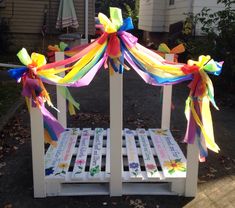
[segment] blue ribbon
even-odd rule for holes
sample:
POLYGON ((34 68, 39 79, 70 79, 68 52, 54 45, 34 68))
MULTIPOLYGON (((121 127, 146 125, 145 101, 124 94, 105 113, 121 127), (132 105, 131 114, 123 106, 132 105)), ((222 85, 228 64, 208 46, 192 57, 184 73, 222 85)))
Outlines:
POLYGON ((10 77, 18 81, 28 69, 27 67, 23 67, 19 68, 13 69, 8 70, 8 73, 10 77))
POLYGON ((130 17, 127 18, 123 20, 123 25, 119 28, 118 32, 126 31, 129 30, 134 29, 133 22, 132 23, 132 18, 130 17))

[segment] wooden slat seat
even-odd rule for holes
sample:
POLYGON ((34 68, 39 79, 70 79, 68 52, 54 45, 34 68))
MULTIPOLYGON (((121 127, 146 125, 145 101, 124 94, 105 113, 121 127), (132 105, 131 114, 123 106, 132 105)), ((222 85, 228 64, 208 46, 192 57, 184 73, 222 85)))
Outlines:
MULTIPOLYGON (((46 176, 47 180, 52 180, 65 183, 107 183, 110 179, 110 157, 112 157, 112 153, 110 151, 110 129, 105 130, 101 128, 96 128, 94 131, 89 128, 85 128, 81 130, 77 129, 70 129, 62 134, 59 140, 56 148, 52 146, 49 147, 45 155, 45 160, 46 176)), ((180 148, 172 136, 169 130, 155 129, 148 129, 150 130, 140 129, 134 130, 124 129, 123 134, 123 145, 122 152, 123 158, 127 158, 122 162, 123 164, 122 177, 124 182, 168 182, 175 178, 186 178, 186 160, 180 148)))
POLYGON ((163 174, 165 178, 185 178, 186 176, 186 159, 182 152, 180 148, 172 136, 169 130, 155 129, 149 129, 149 132, 155 148, 158 158, 162 168, 163 174))

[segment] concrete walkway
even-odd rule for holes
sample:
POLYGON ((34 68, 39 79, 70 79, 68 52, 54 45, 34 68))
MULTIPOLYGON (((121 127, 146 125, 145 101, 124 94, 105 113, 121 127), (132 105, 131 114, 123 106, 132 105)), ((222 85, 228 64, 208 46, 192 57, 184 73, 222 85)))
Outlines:
MULTIPOLYGON (((25 142, 18 146, 18 150, 4 158, 6 165, 0 169, 3 174, 0 178, 0 208, 10 204, 11 207, 30 208, 52 207, 61 208, 109 207, 115 207, 154 208, 161 207, 165 208, 188 207, 198 207, 203 208, 212 207, 235 207, 235 153, 234 149, 235 145, 235 110, 218 106, 222 109, 218 112, 212 111, 214 119, 214 123, 216 140, 221 149, 220 154, 214 154, 211 151, 206 163, 200 163, 198 193, 194 199, 174 196, 124 196, 120 198, 111 198, 107 196, 77 197, 54 197, 43 199, 33 199, 32 179, 31 150, 29 135, 29 118, 26 110, 21 110, 14 116, 19 120, 21 128, 25 130, 25 142)), ((159 97, 160 88, 146 85, 134 72, 126 72, 124 82, 124 127, 132 128, 143 127, 147 128, 160 126, 161 105, 159 97)), ((108 127, 109 123, 108 118, 109 112, 108 71, 102 71, 95 79, 90 86, 79 89, 73 89, 72 92, 81 105, 81 109, 77 117, 69 118, 70 125, 76 127, 108 127)), ((188 91, 185 83, 175 87, 174 86, 173 101, 175 108, 172 114, 172 123, 171 128, 176 140, 180 143, 184 135, 186 124, 184 116, 184 104, 187 97, 188 91)), ((9 136, 8 141, 15 141, 14 136, 9 136)), ((17 130, 9 130, 9 134, 17 130)), ((184 150, 186 145, 180 144, 184 150)), ((52 97, 55 93, 51 90, 52 97)))

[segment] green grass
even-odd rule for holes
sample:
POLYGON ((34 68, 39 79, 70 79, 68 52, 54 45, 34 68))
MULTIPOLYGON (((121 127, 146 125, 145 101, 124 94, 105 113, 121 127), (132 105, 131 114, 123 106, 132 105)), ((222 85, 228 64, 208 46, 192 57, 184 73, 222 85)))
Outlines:
POLYGON ((12 106, 13 105, 21 99, 21 88, 20 84, 14 83, 14 81, 10 81, 12 82, 0 82, 0 117, 4 115, 9 111, 12 106))

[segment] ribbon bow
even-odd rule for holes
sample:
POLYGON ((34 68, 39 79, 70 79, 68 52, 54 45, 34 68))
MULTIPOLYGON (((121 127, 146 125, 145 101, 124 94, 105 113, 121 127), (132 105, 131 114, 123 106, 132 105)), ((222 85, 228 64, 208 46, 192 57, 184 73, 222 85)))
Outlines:
POLYGON ((159 46, 157 51, 154 51, 164 58, 165 56, 165 54, 174 54, 174 62, 178 62, 178 54, 183 53, 185 50, 185 48, 183 44, 180 44, 175 47, 172 49, 169 48, 165 43, 161 43, 159 46))
POLYGON ((21 51, 19 51, 17 55, 21 63, 25 65, 25 67, 13 69, 11 69, 8 71, 11 77, 15 79, 19 82, 22 81, 23 86, 22 95, 29 98, 32 98, 33 102, 33 104, 38 106, 39 107, 41 106, 41 102, 47 101, 48 105, 53 107, 50 97, 41 80, 37 75, 37 72, 38 68, 46 64, 46 61, 45 56, 42 55, 37 53, 32 53, 30 58, 28 53, 24 47, 21 51))
POLYGON ((123 73, 124 66, 128 71, 129 67, 124 64, 124 53, 122 45, 120 40, 121 38, 125 39, 128 44, 132 46, 136 44, 137 42, 137 38, 126 32, 124 31, 130 30, 134 28, 132 21, 133 20, 129 17, 123 20, 122 16, 122 12, 121 9, 110 7, 110 19, 105 15, 101 13, 99 13, 98 17, 100 22, 103 26, 105 31, 101 37, 98 42, 101 44, 107 40, 108 38, 108 43, 106 51, 107 54, 110 59, 109 61, 110 71, 112 75, 113 71, 123 73))
POLYGON ((212 83, 209 77, 206 72, 216 75, 219 75, 221 72, 223 62, 216 62, 208 56, 200 56, 198 61, 189 60, 188 63, 189 66, 196 66, 194 72, 192 69, 188 70, 184 68, 183 71, 186 73, 193 73, 194 75, 193 79, 189 85, 190 91, 189 97, 186 101, 185 112, 186 117, 188 121, 187 129, 184 141, 188 143, 194 143, 195 141, 198 143, 200 152, 200 161, 204 161, 206 156, 208 155, 207 151, 207 147, 213 151, 218 152, 220 147, 215 143, 214 138, 213 126, 212 121, 210 109, 210 102, 218 110, 217 106, 214 99, 214 91, 212 83))
MULTIPOLYGON (((29 110, 31 106, 29 102, 30 97, 32 100, 32 107, 38 107, 41 111, 43 115, 44 125, 45 131, 45 141, 53 145, 56 145, 55 141, 57 140, 60 134, 65 129, 61 125, 51 113, 45 108, 44 103, 47 102, 47 104, 58 111, 53 105, 51 101, 50 97, 39 75, 38 77, 39 67, 45 66, 46 62, 45 56, 37 53, 32 53, 30 58, 28 53, 24 47, 17 55, 22 64, 24 64, 26 67, 11 69, 8 71, 10 76, 15 79, 19 82, 22 82, 23 87, 22 91, 22 95, 25 96, 26 102, 29 110)), ((72 97, 70 93, 66 87, 60 87, 60 92, 64 98, 66 98, 69 102, 69 108, 70 114, 75 114, 74 106, 79 110, 79 105, 72 97)))
POLYGON ((47 52, 47 56, 50 63, 53 62, 55 62, 55 52, 64 52, 70 50, 68 46, 69 45, 63 42, 60 42, 59 45, 49 45, 48 48, 49 51, 47 52))
MULTIPOLYGON (((198 61, 189 60, 188 64, 168 62, 157 54, 141 45, 137 41, 138 39, 126 31, 133 28, 131 18, 122 19, 121 9, 115 8, 110 8, 110 19, 103 14, 99 14, 99 18, 104 27, 105 32, 98 39, 86 46, 71 57, 65 60, 43 65, 45 63, 38 54, 38 60, 33 61, 25 55, 27 61, 24 63, 27 67, 19 69, 13 73, 15 77, 22 79, 26 78, 30 78, 37 84, 40 77, 43 81, 48 83, 63 86, 80 87, 89 85, 101 67, 110 68, 110 72, 116 71, 123 74, 123 68, 129 68, 125 64, 129 64, 141 77, 147 83, 156 86, 169 85, 176 84, 188 80, 192 80, 190 84, 190 93, 186 103, 186 114, 188 121, 187 133, 184 140, 189 143, 197 142, 200 149, 200 158, 203 159, 207 154, 206 146, 214 151, 218 152, 219 148, 214 142, 214 138, 210 111, 209 106, 210 101, 216 107, 214 99, 214 92, 212 83, 207 73, 219 75, 222 66, 222 62, 219 63, 214 61, 208 56, 200 56, 198 61), (63 71, 68 71, 64 77, 60 77, 59 73, 63 71), (65 68, 58 68, 66 65, 70 67, 65 68)), ((41 85, 35 85, 41 87, 38 90, 31 82, 30 86, 34 88, 34 94, 38 95, 39 101, 46 101, 42 95, 41 85)), ((170 52, 180 51, 181 46, 178 46, 170 52)))

